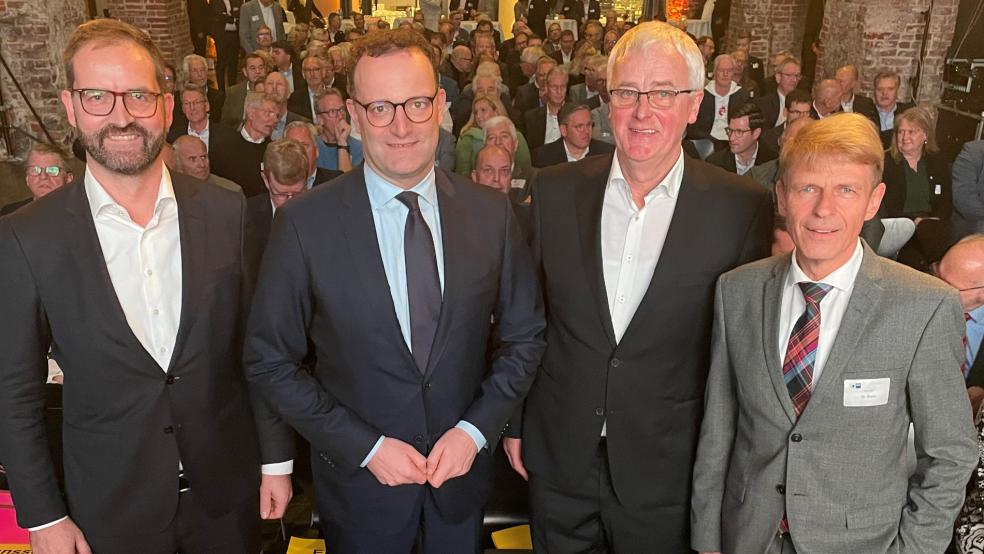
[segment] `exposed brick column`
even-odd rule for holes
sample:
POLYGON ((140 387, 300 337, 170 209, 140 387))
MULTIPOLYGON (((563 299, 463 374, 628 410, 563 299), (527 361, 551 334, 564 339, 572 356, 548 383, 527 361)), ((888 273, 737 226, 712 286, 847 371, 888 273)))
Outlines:
POLYGON ((853 62, 860 71, 859 92, 870 95, 873 87, 873 78, 876 73, 886 70, 896 71, 902 78, 900 100, 914 98, 920 102, 934 102, 940 99, 942 90, 943 60, 953 37, 959 0, 915 0, 908 2, 893 0, 828 0, 825 9, 824 22, 820 38, 823 49, 817 64, 817 77, 831 76, 837 67, 853 62), (924 37, 928 38, 918 92, 911 90, 912 79, 919 70, 919 59, 923 52, 924 37), (925 32, 928 17, 929 31, 925 32))
POLYGON ((108 0, 107 5, 111 17, 127 22, 147 31, 162 51, 166 59, 177 66, 182 58, 193 51, 190 35, 190 29, 185 0, 108 0))
POLYGON ((747 30, 752 33, 753 39, 750 50, 752 54, 767 61, 772 53, 786 49, 797 55, 801 50, 809 0, 732 0, 728 37, 726 43, 729 50, 734 47, 736 31, 747 30))
MULTIPOLYGON (((18 82, 54 139, 63 146, 71 143, 70 130, 58 94, 65 86, 65 76, 61 61, 61 50, 74 28, 85 20, 86 7, 84 0, 0 0, 0 52, 6 60, 18 82)), ((45 136, 6 72, 0 67, 0 85, 5 103, 11 106, 7 113, 9 123, 43 140, 45 136)), ((15 145, 11 153, 0 142, 0 159, 13 159, 24 155, 30 142, 29 138, 19 133, 14 133, 15 145)))

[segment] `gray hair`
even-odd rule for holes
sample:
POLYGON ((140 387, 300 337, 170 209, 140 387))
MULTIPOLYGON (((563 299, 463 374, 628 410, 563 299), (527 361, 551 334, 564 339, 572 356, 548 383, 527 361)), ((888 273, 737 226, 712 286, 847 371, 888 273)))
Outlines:
POLYGON ((655 49, 663 51, 676 51, 684 60, 688 69, 688 88, 696 90, 703 88, 704 82, 704 61, 699 49, 694 41, 684 32, 665 23, 654 21, 650 21, 636 25, 622 36, 613 48, 609 55, 607 74, 608 82, 612 81, 615 66, 627 55, 635 52, 648 53, 655 49))
POLYGON ((535 65, 540 58, 545 56, 545 52, 541 47, 531 46, 532 47, 527 47, 521 52, 520 61, 528 64, 535 65))
POLYGON ((311 141, 317 146, 317 140, 318 134, 317 129, 313 124, 306 121, 294 121, 287 124, 284 129, 284 136, 294 129, 302 129, 306 131, 310 134, 311 141))
POLYGON ((190 69, 189 69, 191 61, 197 61, 201 63, 205 68, 207 72, 208 66, 206 58, 196 54, 189 54, 184 57, 181 64, 182 75, 186 78, 189 73, 190 69))
POLYGON ((722 54, 715 57, 713 64, 713 69, 716 70, 721 62, 726 61, 730 61, 734 64, 736 59, 730 54, 722 54))
POLYGON ((501 124, 505 123, 514 141, 518 141, 517 131, 514 123, 506 116, 499 115, 488 118, 482 126, 483 132, 487 132, 488 130, 501 124))

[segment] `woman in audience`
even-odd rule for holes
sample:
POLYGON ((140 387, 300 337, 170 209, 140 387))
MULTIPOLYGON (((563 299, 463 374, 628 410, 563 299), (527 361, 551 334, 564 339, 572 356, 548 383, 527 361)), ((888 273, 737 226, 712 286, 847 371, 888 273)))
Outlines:
POLYGON ((579 45, 576 49, 568 70, 570 77, 569 76, 568 86, 583 83, 585 79, 584 72, 587 60, 594 56, 599 54, 598 50, 590 43, 586 41, 579 45))
MULTIPOLYGON (((479 150, 484 146, 485 138, 482 126, 488 118, 498 115, 509 117, 507 110, 498 98, 491 95, 478 95, 472 103, 472 112, 467 122, 462 128, 456 147, 456 155, 455 172, 464 176, 469 176, 473 167, 475 158, 479 150)), ((515 163, 520 164, 525 158, 525 164, 530 165, 530 154, 528 145, 524 137, 520 133, 517 138, 518 144, 515 163)))
POLYGON ((899 253, 898 260, 917 269, 926 271, 931 263, 938 260, 948 239, 952 206, 951 176, 949 164, 940 154, 936 141, 933 117, 929 111, 921 107, 913 107, 895 118, 895 131, 885 161, 882 179, 887 189, 881 207, 882 218, 905 217, 913 220, 917 226, 914 237, 899 253))

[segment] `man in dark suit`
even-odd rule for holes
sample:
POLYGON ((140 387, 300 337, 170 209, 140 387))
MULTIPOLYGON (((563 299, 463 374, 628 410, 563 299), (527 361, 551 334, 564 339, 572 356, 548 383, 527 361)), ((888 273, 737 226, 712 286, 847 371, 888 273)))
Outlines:
POLYGON ((760 111, 755 104, 747 103, 729 113, 729 124, 726 130, 729 138, 729 148, 718 150, 706 159, 707 163, 718 166, 727 171, 741 175, 748 173, 754 167, 772 161, 778 157, 778 149, 762 143, 759 139, 762 132, 763 119, 760 111))
POLYGON ((578 104, 570 102, 561 107, 558 117, 561 139, 546 144, 533 153, 533 167, 543 167, 580 160, 588 156, 609 153, 614 151, 614 146, 608 143, 592 139, 592 132, 593 128, 590 108, 585 104, 578 104))
POLYGON ((559 43, 560 47, 548 55, 555 60, 558 65, 568 64, 573 61, 575 41, 576 42, 574 34, 570 29, 562 31, 559 43))
POLYGON ((687 127, 686 139, 708 139, 716 141, 722 146, 727 139, 724 129, 727 127, 728 113, 750 101, 749 94, 733 81, 734 62, 730 55, 724 55, 716 56, 714 64, 714 79, 705 86, 703 95, 696 120, 687 127))
POLYGON ((790 92, 784 99, 785 105, 783 109, 783 123, 771 128, 767 126, 767 119, 763 112, 763 118, 766 126, 759 137, 759 142, 766 148, 775 152, 779 152, 779 143, 790 123, 801 118, 810 118, 811 112, 811 95, 805 91, 797 89, 790 92))
POLYGON ((736 42, 736 49, 745 52, 748 56, 746 65, 747 69, 746 76, 758 85, 758 90, 761 90, 764 82, 765 68, 765 63, 758 57, 751 55, 750 49, 752 38, 751 33, 745 29, 738 32, 736 42))
POLYGON ((74 180, 73 174, 68 165, 68 161, 63 152, 57 148, 46 143, 34 142, 31 146, 25 160, 25 183, 32 196, 28 198, 4 205, 0 210, 0 216, 8 215, 55 190, 74 180))
POLYGON ((533 379, 542 349, 542 312, 532 266, 507 198, 434 167, 440 114, 445 102, 430 61, 431 49, 425 38, 409 30, 383 30, 366 35, 354 52, 353 95, 347 106, 362 132, 366 164, 284 206, 273 222, 253 304, 244 358, 248 374, 286 420, 311 442, 315 488, 327 547, 331 552, 408 552, 420 537, 422 552, 473 552, 479 550, 482 507, 491 487, 491 453, 510 414, 518 408, 533 379), (296 372, 311 340, 319 361, 314 377, 296 372), (491 361, 486 357, 489 343, 497 345, 491 361))
MULTIPOLYGON (((547 76, 553 68, 557 67, 556 61, 548 56, 544 55, 536 59, 534 81, 523 84, 516 89, 516 94, 513 100, 513 106, 520 114, 524 114, 529 111, 541 106, 541 98, 540 87, 545 87, 547 76)), ((531 54, 536 51, 528 48, 524 54, 524 58, 527 51, 531 54)), ((522 125, 524 121, 518 121, 517 124, 522 125)))
POLYGON ((874 79, 876 114, 877 118, 872 120, 880 131, 880 137, 885 148, 889 147, 894 131, 894 125, 895 117, 914 106, 914 103, 898 102, 898 95, 901 82, 900 76, 894 72, 883 72, 876 75, 874 79))
POLYGON ((796 89, 801 78, 801 71, 799 62, 795 58, 789 57, 779 63, 775 71, 775 87, 770 91, 755 98, 755 102, 762 111, 765 129, 776 127, 785 122, 783 110, 786 104, 786 98, 796 89))
POLYGON ((572 19, 577 21, 579 27, 583 26, 587 20, 600 20, 601 14, 599 0, 565 0, 562 10, 562 13, 565 19, 572 19))
POLYGON ((855 89, 859 77, 857 67, 852 64, 839 67, 835 73, 835 79, 840 83, 842 90, 841 105, 843 112, 849 112, 858 113, 873 121, 877 118, 876 108, 873 100, 867 96, 856 94, 855 89))
POLYGON ((702 75, 693 76, 687 67, 700 67, 703 59, 695 43, 684 32, 657 21, 635 26, 617 43, 612 53, 611 120, 617 153, 540 170, 533 188, 532 248, 536 270, 541 275, 548 318, 546 354, 522 415, 511 420, 504 446, 514 468, 530 482, 534 547, 545 552, 584 552, 601 547, 616 552, 689 553, 690 479, 709 357, 713 286, 720 273, 769 253, 773 209, 768 192, 753 183, 683 155, 680 144, 687 122, 695 120, 701 99, 702 75), (638 89, 696 91, 664 96, 638 94, 638 89))
POLYGON ((313 17, 321 19, 325 18, 317 6, 314 0, 290 0, 286 8, 293 13, 296 23, 310 23, 313 17))
POLYGON ((173 103, 171 94, 159 94, 162 54, 140 29, 108 18, 83 23, 64 49, 71 90, 62 91, 61 100, 88 153, 86 176, 0 222, 0 311, 0 447, 21 526, 31 529, 34 552, 250 552, 259 549, 259 516, 280 518, 290 495, 290 470, 293 446, 289 428, 276 422, 262 402, 255 402, 241 372, 239 349, 242 339, 242 199, 234 194, 167 171, 160 154, 173 103), (66 502, 58 489, 43 429, 44 384, 49 351, 65 374, 63 432, 66 502), (143 102, 90 92, 115 89, 148 91, 143 102), (124 126, 144 140, 107 141, 124 126))
POLYGON ((344 73, 335 72, 334 65, 330 57, 310 56, 305 57, 301 64, 306 84, 303 88, 295 89, 288 100, 288 110, 314 121, 316 115, 314 106, 316 95, 320 92, 329 88, 334 87, 342 93, 343 99, 347 97, 347 88, 346 77, 344 73))
POLYGON ((213 173, 228 179, 241 186, 246 197, 251 197, 263 193, 264 189, 260 173, 260 167, 267 144, 278 120, 280 107, 279 98, 262 93, 250 92, 246 100, 246 120, 238 135, 227 145, 215 149, 214 153, 210 151, 210 158, 213 173))
POLYGON ((175 91, 177 101, 177 93, 190 83, 197 87, 204 89, 209 105, 209 119, 213 121, 219 121, 225 96, 224 92, 210 86, 208 75, 208 67, 206 58, 197 54, 189 54, 182 59, 182 73, 185 79, 185 83, 177 83, 175 91))
POLYGON ((284 138, 295 141, 303 147, 307 159, 305 179, 305 185, 308 190, 324 183, 342 174, 341 171, 323 168, 317 166, 319 152, 318 147, 317 129, 312 123, 301 121, 289 123, 285 130, 284 138))
POLYGON ((248 93, 256 90, 257 85, 262 83, 273 68, 268 66, 264 58, 255 52, 246 54, 242 71, 245 78, 243 82, 230 86, 226 90, 226 95, 222 109, 221 122, 230 127, 239 129, 245 117, 244 105, 248 93))
POLYGON ((545 23, 548 14, 554 2, 551 0, 529 0, 528 4, 527 13, 528 23, 530 30, 538 36, 542 38, 547 37, 547 31, 545 23))
POLYGON ((842 90, 838 81, 831 79, 823 79, 814 86, 813 93, 813 100, 810 117, 815 120, 819 120, 842 111, 842 107, 840 102, 842 90))
POLYGON ((173 143, 178 137, 191 134, 203 140, 210 153, 214 144, 228 145, 238 134, 235 130, 221 123, 211 120, 211 103, 200 87, 187 86, 180 89, 175 99, 181 102, 181 110, 186 120, 186 124, 181 126, 173 123, 168 132, 167 142, 173 143))
POLYGON ((559 121, 558 116, 566 98, 568 75, 565 69, 559 66, 554 66, 543 85, 546 89, 543 106, 527 111, 524 115, 524 132, 530 149, 535 150, 547 142, 552 142, 560 137, 559 121))
POLYGON ((243 0, 215 0, 209 3, 209 8, 211 15, 211 22, 209 32, 216 44, 216 78, 219 90, 224 91, 226 87, 234 84, 238 78, 239 37, 238 33, 239 11, 243 0))

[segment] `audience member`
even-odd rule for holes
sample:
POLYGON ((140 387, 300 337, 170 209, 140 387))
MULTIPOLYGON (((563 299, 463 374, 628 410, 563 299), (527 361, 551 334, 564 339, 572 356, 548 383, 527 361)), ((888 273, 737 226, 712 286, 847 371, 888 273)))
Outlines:
POLYGON ((280 72, 274 71, 268 74, 264 82, 264 88, 266 96, 277 99, 278 105, 278 119, 270 136, 272 140, 278 140, 283 137, 285 129, 287 124, 296 121, 302 121, 309 122, 309 119, 288 109, 289 87, 286 79, 280 72))
POLYGON ((546 143, 552 142, 560 138, 558 114, 566 99, 568 74, 564 68, 555 65, 548 75, 544 88, 546 92, 543 98, 544 102, 543 106, 529 110, 524 113, 524 132, 531 150, 535 150, 546 143))
POLYGON ((351 126, 348 120, 344 100, 341 92, 334 88, 330 88, 317 95, 317 121, 319 128, 318 153, 318 167, 343 171, 347 171, 362 162, 363 158, 362 142, 351 134, 351 126))
POLYGON ((314 115, 316 111, 315 106, 315 100, 318 94, 325 89, 324 84, 324 67, 326 60, 317 56, 309 56, 304 58, 301 65, 306 84, 304 88, 295 90, 288 100, 288 107, 292 111, 306 117, 314 115))
POLYGON ((761 59, 751 54, 750 49, 752 38, 752 34, 747 30, 742 29, 737 34, 735 50, 743 51, 748 55, 747 68, 748 77, 758 85, 757 89, 761 90, 764 78, 765 65, 761 59))
POLYGON ((226 91, 226 96, 222 111, 221 122, 226 125, 238 129, 241 125, 245 116, 244 107, 247 93, 256 89, 257 85, 263 82, 267 75, 272 69, 266 62, 263 56, 259 53, 254 51, 246 55, 242 71, 246 79, 244 82, 229 86, 226 91))
MULTIPOLYGON (((779 161, 778 156, 769 161, 754 165, 747 174, 755 180, 755 181, 774 194, 776 183, 779 178, 779 161)), ((780 152, 783 145, 792 140, 797 132, 803 127, 813 121, 808 115, 795 118, 788 119, 784 125, 785 129, 783 133, 778 137, 775 151, 780 152)))
POLYGON ((601 102, 600 92, 606 86, 607 57, 602 55, 593 55, 584 62, 584 82, 570 86, 568 93, 571 102, 586 104, 590 109, 594 109, 600 106, 601 102))
POLYGON ((286 41, 277 41, 271 45, 271 57, 275 66, 275 70, 280 72, 285 78, 289 86, 289 92, 292 93, 296 90, 304 89, 304 79, 299 67, 295 68, 296 62, 296 57, 293 48, 288 45, 286 41))
POLYGON ((592 20, 596 21, 601 19, 601 14, 600 5, 598 0, 565 0, 561 12, 564 18, 576 21, 579 27, 584 26, 587 21, 592 20))
POLYGON ((737 50, 729 54, 734 62, 733 79, 749 96, 753 100, 760 95, 760 84, 749 77, 748 72, 748 55, 745 51, 737 50))
POLYGON ((331 43, 336 45, 345 41, 345 36, 344 32, 341 28, 341 16, 336 12, 329 13, 327 31, 328 37, 331 43))
POLYGON ((485 140, 483 125, 489 118, 498 115, 508 115, 501 101, 495 96, 487 94, 481 94, 474 98, 469 118, 464 124, 458 139, 456 147, 454 171, 463 176, 468 176, 472 170, 475 157, 484 144, 485 140))
POLYGON ((723 147, 728 139, 725 129, 728 125, 728 114, 749 101, 751 97, 733 80, 734 68, 734 62, 730 55, 725 54, 716 56, 714 64, 714 79, 703 88, 704 93, 698 110, 696 120, 687 127, 687 138, 694 139, 711 139, 719 142, 718 146, 723 147))
POLYGON ((205 90, 208 102, 210 107, 209 118, 214 121, 219 121, 224 100, 224 94, 218 90, 209 85, 207 59, 197 54, 189 54, 182 59, 182 74, 185 80, 190 83, 205 90))
MULTIPOLYGON (((715 42, 711 36, 702 36, 697 39, 698 50, 699 48, 706 68, 711 63, 711 57, 716 50, 715 42)), ((713 68, 711 67, 706 71, 708 80, 713 79, 713 68)))
MULTIPOLYGON (((774 127, 770 127, 766 124, 759 141, 773 151, 778 151, 778 143, 791 122, 801 118, 810 119, 812 99, 808 92, 799 89, 795 89, 783 98, 784 105, 781 112, 783 122, 774 127)), ((763 111, 763 121, 768 122, 763 111)))
POLYGON ((729 125, 725 130, 728 137, 728 148, 719 150, 709 156, 706 161, 730 172, 745 175, 754 167, 778 158, 778 150, 774 150, 759 141, 762 130, 763 120, 761 112, 755 104, 749 102, 729 112, 729 125))
POLYGON ((303 121, 295 121, 287 125, 283 138, 293 140, 303 147, 308 158, 306 185, 307 189, 320 185, 342 174, 342 171, 318 167, 317 162, 319 157, 317 128, 313 124, 303 121))
POLYGON ((455 105, 450 108, 450 112, 452 120, 452 130, 455 135, 460 136, 465 124, 472 114, 472 105, 476 97, 483 95, 493 96, 499 99, 503 106, 509 106, 504 114, 513 117, 518 116, 511 107, 511 100, 508 91, 497 74, 486 72, 481 67, 473 80, 459 95, 455 105))
POLYGON ((877 123, 877 117, 875 105, 871 98, 856 93, 855 90, 859 76, 857 66, 850 64, 837 69, 835 73, 835 79, 840 83, 842 90, 841 107, 844 112, 858 113, 877 123))
POLYGON ((592 139, 613 144, 616 142, 612 133, 610 121, 610 95, 607 85, 607 69, 604 70, 594 75, 596 79, 606 78, 604 82, 598 82, 596 86, 599 92, 599 107, 592 109, 591 113, 593 128, 592 139))
MULTIPOLYGON (((537 106, 539 97, 537 80, 540 69, 540 60, 545 58, 556 64, 556 61, 546 56, 541 48, 533 47, 525 47, 519 58, 518 70, 514 70, 510 74, 511 79, 510 92, 513 98, 515 108, 522 113, 524 108, 529 109, 537 106)), ((550 63, 545 61, 544 64, 550 63)))
MULTIPOLYGON (((763 114, 765 128, 778 127, 785 123, 788 114, 783 108, 787 106, 786 98, 796 89, 801 79, 801 67, 799 61, 791 56, 782 60, 775 66, 774 77, 774 87, 767 93, 758 96, 755 100, 763 114)), ((811 104, 812 99, 808 99, 806 103, 811 104)))
POLYGON ((777 197, 795 248, 794 252, 724 274, 717 284, 712 355, 704 403, 705 409, 693 478, 692 549, 702 552, 882 552, 903 544, 920 552, 944 552, 953 534, 953 522, 979 453, 960 367, 964 357, 959 338, 963 333, 957 295, 938 281, 883 259, 857 238, 864 220, 876 215, 885 187, 879 181, 883 156, 878 134, 860 114, 840 114, 803 127, 783 151, 777 197), (915 459, 911 473, 907 440, 914 427, 915 459), (857 367, 897 367, 879 373, 879 379, 857 367))
POLYGON ((888 148, 894 136, 895 118, 915 105, 911 103, 898 103, 898 97, 901 78, 896 72, 881 72, 874 77, 874 97, 878 118, 877 125, 881 132, 881 137, 884 148, 888 148))
POLYGON ((32 143, 25 160, 24 170, 26 187, 30 192, 32 197, 4 205, 0 210, 0 216, 8 215, 74 180, 74 176, 68 165, 68 160, 60 149, 46 143, 36 142, 32 143))
POLYGON ((570 102, 563 105, 558 114, 558 119, 561 138, 557 140, 544 145, 534 152, 534 167, 545 167, 568 162, 578 161, 590 155, 597 155, 610 153, 614 151, 613 144, 592 139, 592 123, 590 109, 587 105, 570 102))
POLYGON ((313 19, 319 20, 323 20, 323 15, 313 0, 290 0, 287 4, 287 10, 293 13, 296 24, 302 24, 311 23, 313 19))
POLYGON ((210 120, 211 104, 202 88, 190 82, 182 87, 176 99, 180 104, 185 122, 183 126, 173 122, 167 134, 167 141, 172 143, 179 137, 186 134, 194 136, 202 140, 207 149, 213 144, 220 145, 220 149, 234 143, 236 131, 220 123, 210 120))
POLYGON ((576 50, 585 44, 590 44, 597 52, 595 53, 601 53, 603 49, 603 41, 604 29, 598 21, 594 20, 589 20, 584 26, 583 37, 580 44, 576 45, 576 50))
POLYGON ((510 152, 499 146, 489 144, 480 149, 475 160, 475 166, 471 171, 470 177, 474 182, 494 189, 506 194, 510 193, 511 187, 512 159, 510 152))
POLYGON ((274 41, 271 28, 265 25, 261 25, 256 31, 255 48, 256 50, 272 54, 272 45, 274 41))
POLYGON ((266 27, 270 33, 269 42, 287 39, 284 29, 285 13, 279 2, 272 0, 249 0, 241 5, 239 12, 239 36, 241 48, 246 52, 253 52, 262 48, 258 41, 258 34, 261 27, 266 27))
POLYGON ((242 195, 242 188, 238 185, 229 180, 211 173, 210 168, 209 154, 204 142, 197 136, 185 135, 177 138, 173 143, 174 163, 169 167, 175 171, 218 186, 242 195))
POLYGON ((558 65, 570 64, 573 61, 575 41, 574 33, 570 30, 564 30, 561 34, 559 42, 559 48, 548 55, 555 60, 558 65))
POLYGON ((453 46, 450 56, 440 65, 440 73, 454 80, 461 91, 469 82, 469 78, 472 71, 473 54, 470 48, 467 44, 458 44, 453 46))
POLYGON ((813 91, 813 100, 811 108, 811 118, 819 120, 842 111, 841 103, 842 91, 840 83, 833 79, 823 79, 814 86, 813 91))
POLYGON ((257 92, 249 92, 245 104, 246 118, 235 143, 229 148, 225 148, 210 155, 212 170, 216 174, 231 180, 242 187, 245 195, 251 197, 263 192, 263 184, 260 175, 260 167, 267 144, 279 119, 281 107, 279 97, 257 92))
POLYGON ((549 26, 547 30, 544 43, 542 47, 547 55, 551 55, 555 52, 561 49, 561 39, 563 30, 559 22, 553 21, 549 26))
POLYGON ((984 233, 984 140, 976 140, 965 143, 953 164, 952 175, 952 189, 955 219, 959 219, 964 232, 979 233, 984 233))
POLYGON ((217 86, 220 91, 225 91, 226 87, 235 84, 238 78, 239 39, 238 27, 239 21, 239 11, 243 0, 216 0, 208 3, 211 16, 209 32, 215 42, 216 56, 215 69, 217 86))
POLYGON ((536 173, 532 165, 528 145, 522 134, 518 132, 512 120, 505 116, 493 116, 488 119, 483 126, 486 145, 491 144, 502 147, 510 152, 513 163, 513 186, 526 189, 536 173))
POLYGON ((977 413, 984 402, 984 356, 980 356, 982 343, 984 339, 984 235, 974 234, 964 238, 951 247, 943 257, 938 266, 938 276, 958 291, 965 322, 964 359, 962 359, 961 369, 966 379, 967 390, 973 414, 977 413))

